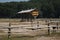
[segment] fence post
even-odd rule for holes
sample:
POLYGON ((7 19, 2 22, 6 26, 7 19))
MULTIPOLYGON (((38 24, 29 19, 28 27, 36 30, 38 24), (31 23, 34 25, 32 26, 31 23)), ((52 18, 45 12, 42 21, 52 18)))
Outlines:
POLYGON ((8 34, 8 40, 11 40, 11 29, 10 26, 11 28, 11 23, 9 23, 8 34))
POLYGON ((58 29, 58 21, 57 23, 57 31, 58 29))
POLYGON ((10 30, 12 29, 8 28, 9 32, 8 30, 8 40, 10 40, 11 35, 11 31, 10 30))
POLYGON ((50 27, 49 26, 50 24, 48 22, 48 35, 50 35, 50 27))

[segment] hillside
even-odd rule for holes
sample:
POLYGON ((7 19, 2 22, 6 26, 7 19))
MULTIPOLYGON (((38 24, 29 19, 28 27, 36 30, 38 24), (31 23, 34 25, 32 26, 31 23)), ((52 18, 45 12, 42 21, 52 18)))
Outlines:
MULTIPOLYGON (((21 15, 17 14, 18 11, 25 10, 33 8, 37 8, 39 10, 39 14, 38 18, 59 18, 60 16, 60 0, 31 0, 27 2, 12 2, 0 3, 0 18, 10 18, 8 17, 13 18, 20 18, 22 16, 28 16, 26 15, 21 15)), ((31 16, 31 18, 32 18, 32 17, 31 16)))

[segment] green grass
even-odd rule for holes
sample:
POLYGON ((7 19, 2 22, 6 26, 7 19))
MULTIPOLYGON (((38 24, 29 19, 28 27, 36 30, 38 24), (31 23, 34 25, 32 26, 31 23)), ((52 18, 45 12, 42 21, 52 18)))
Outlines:
MULTIPOLYGON (((33 40, 35 38, 31 36, 13 36, 9 39, 14 40, 33 40)), ((6 35, 0 35, 0 40, 8 40, 8 36, 6 35)))
MULTIPOLYGON (((12 40, 34 40, 36 36, 37 37, 45 36, 48 37, 54 37, 52 36, 56 37, 54 36, 59 37, 60 37, 60 33, 51 33, 51 35, 45 34, 47 35, 43 35, 33 36, 19 36, 21 35, 17 36, 18 35, 14 36, 12 34, 11 39, 12 40)), ((6 35, 0 35, 0 40, 8 40, 8 36, 6 35)))

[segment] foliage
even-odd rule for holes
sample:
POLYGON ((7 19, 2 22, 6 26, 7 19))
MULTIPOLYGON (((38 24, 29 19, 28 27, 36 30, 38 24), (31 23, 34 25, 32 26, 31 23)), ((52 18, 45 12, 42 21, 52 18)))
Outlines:
MULTIPOLYGON (((60 0, 31 0, 27 2, 12 2, 0 3, 0 18, 10 18, 8 17, 15 18, 19 18, 20 16, 20 19, 22 15, 24 18, 26 18, 23 16, 27 16, 27 15, 23 15, 19 14, 21 15, 17 14, 18 11, 25 10, 33 8, 37 8, 39 10, 39 14, 38 18, 42 17, 43 18, 59 18, 60 16, 60 0)), ((30 16, 32 19, 31 15, 30 16)))

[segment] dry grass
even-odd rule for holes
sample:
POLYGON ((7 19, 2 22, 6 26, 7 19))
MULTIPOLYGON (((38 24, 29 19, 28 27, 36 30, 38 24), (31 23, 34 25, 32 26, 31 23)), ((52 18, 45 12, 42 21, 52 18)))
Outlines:
MULTIPOLYGON (((25 29, 23 33, 16 33, 14 34, 13 33, 11 35, 12 38, 11 38, 12 40, 60 40, 60 33, 55 33, 55 34, 47 35, 48 34, 48 31, 47 31, 48 29, 39 29, 39 30, 28 30, 28 31, 26 31, 25 29), (26 32, 25 32, 26 31, 26 32), (25 33, 24 32, 25 32, 25 33), (27 32, 27 33, 26 33, 27 32)), ((17 26, 17 25, 31 25, 31 22, 21 22, 20 19, 10 19, 10 22, 11 22, 11 27, 12 25, 16 25, 17 26)), ((0 19, 0 23, 1 25, 0 26, 6 25, 6 26, 9 25, 9 19, 0 19), (4 23, 5 23, 5 24, 4 23), (6 23, 7 23, 7 24, 6 23)), ((0 40, 9 40, 7 39, 7 35, 3 36, 3 35, 0 35, 0 40)), ((44 19, 42 19, 43 21, 40 20, 40 19, 38 19, 40 23, 39 23, 39 25, 42 25, 42 24, 45 25, 47 23, 44 21, 44 19)), ((53 20, 57 20, 57 19, 53 19, 53 20)), ((60 22, 59 22, 59 25, 60 25, 60 22)), ((3 32, 2 30, 0 32, 3 32)), ((56 25, 55 23, 53 23, 54 24, 56 25)), ((58 19, 59 21, 60 19, 58 19)), ((47 19, 46 19, 47 20, 47 19)), ((52 19, 51 19, 52 20, 52 19)), ((52 24, 52 23, 51 23, 52 24)))

